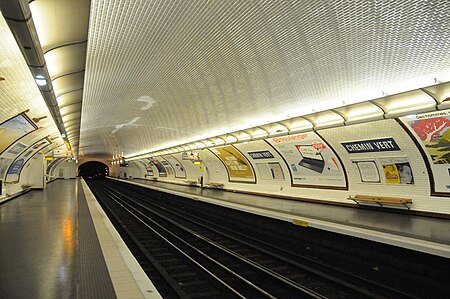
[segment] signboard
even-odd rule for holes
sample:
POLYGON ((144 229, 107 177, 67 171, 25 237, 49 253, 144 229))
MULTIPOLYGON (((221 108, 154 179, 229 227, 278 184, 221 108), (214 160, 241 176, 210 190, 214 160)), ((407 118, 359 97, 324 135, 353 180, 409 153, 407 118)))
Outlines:
POLYGON ((265 139, 272 147, 276 149, 286 162, 291 173, 293 186, 299 186, 323 188, 328 188, 333 187, 337 189, 347 189, 347 181, 345 175, 344 169, 339 160, 331 148, 314 132, 309 132, 301 134, 265 139))
POLYGON ((348 142, 343 142, 341 143, 349 154, 356 153, 376 152, 395 151, 399 151, 400 149, 398 145, 393 138, 382 138, 380 139, 375 139, 358 141, 348 142))
POLYGON ((26 117, 25 114, 20 114, 0 124, 0 154, 12 144, 27 134, 37 129, 33 122, 26 117))
POLYGON ((450 193, 450 110, 446 110, 403 117, 400 119, 412 136, 417 142, 426 156, 428 164, 431 169, 431 175, 433 176, 434 182, 432 193, 438 192, 443 193, 450 193))
POLYGON ((182 160, 201 161, 200 160, 199 153, 197 152, 183 152, 182 155, 182 160))
POLYGON ((174 170, 176 179, 177 178, 186 178, 186 172, 182 164, 176 159, 172 156, 170 155, 166 155, 168 156, 163 156, 163 157, 172 167, 174 170))
POLYGON ((270 151, 256 151, 254 152, 248 152, 252 159, 267 159, 274 158, 274 157, 270 151))
POLYGON ((226 168, 229 176, 229 181, 242 182, 246 182, 255 183, 256 181, 253 169, 247 159, 236 149, 230 145, 210 149, 213 154, 214 154, 222 161, 226 168))

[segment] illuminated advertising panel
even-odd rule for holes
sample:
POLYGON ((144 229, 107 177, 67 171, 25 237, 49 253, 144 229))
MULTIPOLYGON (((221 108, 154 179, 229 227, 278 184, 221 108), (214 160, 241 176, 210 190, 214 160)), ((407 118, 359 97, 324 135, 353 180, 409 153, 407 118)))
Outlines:
POLYGON ((278 151, 285 161, 292 175, 292 185, 296 186, 332 188, 347 188, 347 182, 343 167, 333 150, 314 132, 298 134, 266 139, 269 144, 278 151))
POLYGON ((256 182, 254 173, 253 169, 248 161, 237 149, 230 145, 210 149, 212 153, 218 157, 222 161, 226 168, 231 182, 247 182, 252 183, 256 182))

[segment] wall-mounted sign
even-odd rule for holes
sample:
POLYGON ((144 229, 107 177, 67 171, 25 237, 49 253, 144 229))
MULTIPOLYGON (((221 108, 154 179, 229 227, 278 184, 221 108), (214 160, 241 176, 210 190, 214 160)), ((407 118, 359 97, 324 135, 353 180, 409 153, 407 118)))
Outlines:
POLYGON ((393 138, 382 138, 380 139, 375 139, 358 141, 348 142, 343 142, 341 143, 347 151, 349 153, 357 153, 376 152, 395 151, 399 151, 400 149, 398 145, 393 138))
POLYGON ((201 161, 200 160, 199 153, 197 152, 183 152, 182 155, 182 160, 201 161))
POLYGON ((256 151, 254 152, 248 152, 248 154, 252 157, 250 158, 257 159, 265 159, 274 158, 274 156, 269 152, 271 151, 256 151))
POLYGON ((211 149, 211 150, 224 164, 226 168, 229 175, 230 181, 247 182, 255 182, 255 176, 252 168, 250 164, 246 158, 236 149, 232 146, 224 146, 211 149))
POLYGON ((347 188, 347 183, 343 167, 334 152, 316 132, 308 132, 300 134, 266 139, 269 144, 273 146, 284 159, 288 166, 292 175, 292 186, 304 186, 311 187, 316 186, 319 188, 347 188))

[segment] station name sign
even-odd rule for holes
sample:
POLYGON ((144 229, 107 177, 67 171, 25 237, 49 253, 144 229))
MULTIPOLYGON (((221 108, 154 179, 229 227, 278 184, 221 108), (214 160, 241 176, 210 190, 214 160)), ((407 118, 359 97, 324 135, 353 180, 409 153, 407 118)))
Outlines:
POLYGON ((265 159, 274 158, 274 156, 268 151, 259 151, 255 152, 248 152, 249 155, 254 159, 265 159))
POLYGON ((364 140, 360 141, 346 142, 341 143, 347 151, 349 153, 357 153, 374 152, 395 151, 399 151, 400 149, 398 145, 393 138, 384 138, 380 139, 364 140))

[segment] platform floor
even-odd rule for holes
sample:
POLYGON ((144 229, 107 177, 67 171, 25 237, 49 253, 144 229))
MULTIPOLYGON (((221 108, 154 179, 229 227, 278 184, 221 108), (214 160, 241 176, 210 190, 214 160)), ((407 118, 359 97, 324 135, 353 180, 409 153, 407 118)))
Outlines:
POLYGON ((42 191, 32 191, 0 205, 0 298, 130 298, 160 298, 153 286, 127 250, 119 236, 111 234, 112 225, 103 225, 109 221, 90 192, 81 180, 57 180, 42 191))
POLYGON ((123 181, 178 195, 205 201, 233 208, 313 227, 401 247, 450 258, 450 220, 419 216, 415 216, 372 210, 322 204, 282 199, 224 191, 218 189, 204 188, 138 179, 123 181))

